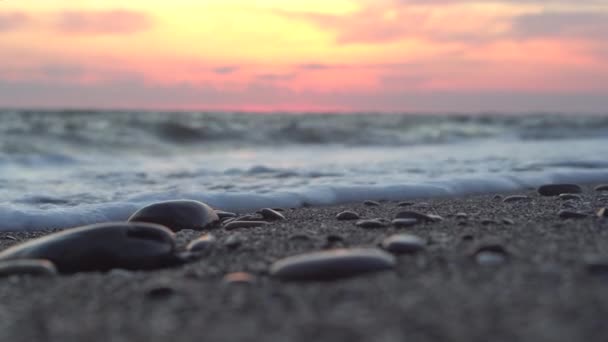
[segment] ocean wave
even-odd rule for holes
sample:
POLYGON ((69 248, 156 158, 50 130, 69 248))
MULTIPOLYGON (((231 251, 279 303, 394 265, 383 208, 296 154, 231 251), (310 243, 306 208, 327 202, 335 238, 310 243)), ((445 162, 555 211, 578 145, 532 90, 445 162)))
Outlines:
POLYGON ((121 112, 98 111, 0 111, 0 152, 4 154, 47 154, 62 150, 67 155, 95 151, 118 153, 135 151, 147 153, 167 153, 178 149, 203 147, 214 149, 239 147, 289 145, 399 146, 430 144, 443 144, 480 139, 505 139, 528 140, 570 139, 608 136, 608 117, 596 116, 535 114, 517 117, 493 114, 480 115, 362 114, 297 114, 191 113, 121 112))

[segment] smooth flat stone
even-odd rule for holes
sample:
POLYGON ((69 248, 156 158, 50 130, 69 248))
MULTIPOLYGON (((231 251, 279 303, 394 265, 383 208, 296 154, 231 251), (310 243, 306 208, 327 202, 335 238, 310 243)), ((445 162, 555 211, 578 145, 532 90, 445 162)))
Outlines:
POLYGON ((338 249, 309 253, 288 257, 275 262, 270 269, 270 274, 275 277, 285 280, 298 280, 302 281, 311 280, 332 280, 342 278, 355 276, 367 273, 388 270, 394 268, 396 263, 394 256, 381 250, 375 249, 370 249, 358 248, 356 249, 338 249))
POLYGON ((364 205, 369 206, 380 206, 381 204, 379 202, 370 200, 367 200, 363 202, 364 205))
POLYGON ((396 254, 410 253, 414 253, 419 252, 425 249, 426 242, 421 238, 417 236, 409 234, 396 234, 398 235, 393 235, 383 240, 382 247, 389 252, 396 254))
POLYGON ((218 224, 220 219, 214 210, 204 203, 196 201, 186 200, 175 200, 171 201, 159 202, 147 206, 139 210, 128 219, 129 222, 144 222, 160 224, 167 227, 173 231, 177 231, 185 229, 201 230, 211 228, 218 224))
POLYGON ((414 211, 402 211, 397 214, 395 218, 399 219, 404 218, 417 219, 415 220, 426 222, 434 222, 443 220, 444 219, 440 216, 436 215, 429 215, 422 213, 414 211))
POLYGON ((238 215, 235 213, 218 210, 215 210, 216 215, 218 216, 220 220, 223 220, 229 218, 236 218, 238 215))
POLYGON ((460 212, 455 214, 455 218, 460 220, 464 220, 468 219, 468 214, 463 212, 460 212))
POLYGON ((259 211, 259 215, 260 213, 264 219, 271 221, 281 220, 285 220, 285 216, 282 214, 270 208, 264 208, 259 211))
POLYGON ((573 184, 548 184, 539 187, 537 191, 540 195, 545 196, 558 196, 561 194, 571 194, 582 193, 582 189, 579 185, 573 184))
POLYGON ((379 219, 367 219, 363 220, 360 220, 356 222, 356 226, 363 228, 369 229, 380 228, 384 228, 388 226, 387 222, 383 220, 379 219))
POLYGON ((353 211, 344 211, 337 214, 336 217, 337 220, 356 220, 360 219, 360 215, 357 213, 353 211))
POLYGON ((234 234, 229 236, 225 239, 224 244, 227 248, 234 249, 238 247, 246 241, 246 240, 243 236, 238 234, 234 234))
POLYGON ((406 207, 414 205, 414 202, 406 201, 402 201, 397 204, 398 207, 406 207))
POLYGON ((475 254, 475 260, 479 265, 486 266, 493 266, 502 264, 507 261, 507 255, 500 253, 492 251, 481 251, 475 254))
POLYGON ((608 184, 603 184, 596 186, 594 189, 594 190, 599 192, 604 191, 608 191, 608 184))
POLYGON ((18 259, 16 260, 0 261, 0 277, 4 277, 18 275, 47 276, 52 276, 57 275, 57 270, 54 264, 48 260, 38 259, 18 259))
POLYGON ((392 220, 392 225, 398 228, 405 228, 413 226, 419 223, 420 222, 416 219, 412 218, 399 218, 401 219, 396 219, 392 220))
POLYGON ((191 252, 200 252, 205 250, 209 250, 211 248, 216 244, 217 240, 214 235, 208 234, 206 234, 192 241, 188 244, 186 249, 191 252))
POLYGON ((559 199, 566 201, 572 200, 573 201, 581 201, 582 199, 583 198, 579 195, 577 194, 573 194, 563 193, 559 195, 559 199))
POLYGON ((558 214, 559 217, 563 219, 581 219, 586 218, 589 216, 586 214, 582 213, 573 211, 565 210, 560 210, 558 214))
POLYGON ((51 261, 60 273, 71 273, 91 271, 107 271, 117 268, 135 270, 156 269, 183 263, 183 259, 176 254, 174 238, 174 234, 165 227, 155 224, 135 222, 127 223, 120 222, 99 224, 76 228, 52 234, 39 238, 8 248, 0 253, 0 260, 33 259, 45 259, 51 261))
POLYGON ((250 228, 259 227, 263 226, 268 225, 268 222, 262 221, 233 221, 224 225, 224 229, 228 230, 232 230, 242 228, 250 228))
POLYGON ((509 203, 526 201, 530 201, 532 200, 529 196, 523 195, 512 195, 504 198, 503 201, 505 203, 509 203))
POLYGON ((503 218, 501 221, 502 223, 508 225, 512 225, 516 223, 511 219, 507 218, 503 218))

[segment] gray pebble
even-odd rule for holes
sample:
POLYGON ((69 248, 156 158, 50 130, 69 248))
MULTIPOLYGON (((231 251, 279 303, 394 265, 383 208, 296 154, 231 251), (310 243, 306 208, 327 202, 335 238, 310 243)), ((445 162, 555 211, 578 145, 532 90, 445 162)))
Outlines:
POLYGON ((383 248, 388 251, 395 254, 410 253, 415 253, 424 250, 426 244, 424 240, 417 236, 409 234, 396 234, 398 235, 393 235, 383 240, 382 245, 383 248))
POLYGON ((538 193, 543 196, 558 196, 561 194, 571 194, 582 193, 582 189, 579 185, 573 184, 548 184, 542 186, 537 189, 538 193))
POLYGON ((414 202, 406 201, 402 201, 404 202, 400 202, 396 205, 399 207, 405 207, 414 205, 414 202))
POLYGON ((594 190, 599 192, 604 191, 608 191, 608 184, 603 184, 596 186, 594 189, 594 190))
POLYGON ((405 218, 414 219, 425 222, 435 222, 443 220, 442 216, 436 215, 429 215, 414 211, 400 211, 396 216, 397 219, 405 218))
POLYGON ((486 266, 493 266, 502 264, 507 261, 507 257, 505 254, 492 251, 483 251, 476 253, 475 260, 479 265, 486 266))
POLYGON ((356 222, 356 226, 363 228, 370 229, 379 228, 383 228, 388 226, 387 221, 386 221, 382 219, 367 219, 363 220, 360 220, 356 222))
POLYGON ((213 235, 209 234, 205 234, 194 240, 190 242, 187 246, 187 250, 191 252, 199 252, 203 251, 208 250, 214 246, 217 240, 213 235))
POLYGON ((529 196, 523 195, 512 195, 504 198, 503 201, 505 203, 509 203, 526 201, 530 201, 532 200, 529 196))
POLYGON ((367 200, 363 202, 364 205, 369 206, 378 206, 382 205, 378 202, 370 200, 367 200))
POLYGON ((259 227, 263 226, 268 225, 268 222, 262 221, 233 221, 223 225, 224 229, 228 230, 232 230, 240 228, 250 228, 259 227))
POLYGON ((57 270, 54 264, 48 260, 40 259, 20 259, 16 260, 0 261, 0 277, 4 277, 16 275, 48 276, 53 276, 57 274, 57 270))
POLYGON ((218 216, 220 220, 223 220, 229 218, 236 218, 237 216, 237 214, 235 213, 222 211, 220 210, 215 210, 216 215, 218 216))
POLYGON ((159 202, 147 206, 134 213, 128 220, 130 222, 143 222, 160 224, 174 231, 185 229, 201 230, 211 228, 218 224, 220 219, 214 210, 206 204, 201 202, 188 200, 175 200, 171 201, 159 202))
POLYGON ((576 194, 569 194, 565 193, 559 195, 559 199, 566 201, 570 200, 575 201, 582 201, 582 197, 580 195, 576 194))
POLYGON ((224 245, 229 248, 232 249, 239 247, 241 244, 245 242, 245 238, 239 234, 235 234, 227 237, 224 242, 224 245))
POLYGON ((360 219, 360 215, 357 213, 353 211, 344 211, 337 214, 336 217, 337 220, 356 220, 360 219))
POLYGON ((270 274, 273 276, 283 280, 330 280, 355 276, 366 273, 388 270, 394 268, 396 263, 395 258, 390 254, 377 249, 370 249, 358 248, 356 249, 338 249, 309 253, 288 257, 275 262, 270 269, 270 274))
POLYGON ((258 213, 262 215, 263 218, 270 221, 285 220, 285 216, 282 214, 270 208, 263 208, 265 209, 261 209, 258 213))
POLYGON ((468 218, 468 214, 463 212, 460 212, 455 214, 455 218, 460 220, 464 220, 468 218))

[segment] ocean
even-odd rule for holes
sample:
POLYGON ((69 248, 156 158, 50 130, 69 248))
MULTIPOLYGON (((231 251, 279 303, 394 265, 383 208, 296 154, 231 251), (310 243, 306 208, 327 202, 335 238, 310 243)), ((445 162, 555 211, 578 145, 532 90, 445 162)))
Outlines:
POLYGON ((285 207, 320 206, 368 200, 401 200, 523 190, 550 182, 608 182, 608 116, 595 115, 536 113, 510 115, 489 113, 432 115, 414 114, 207 113, 2 110, 0 114, 0 230, 7 231, 67 228, 97 222, 126 220, 137 209, 152 202, 173 199, 191 199, 203 201, 218 209, 242 212, 264 207, 285 207))

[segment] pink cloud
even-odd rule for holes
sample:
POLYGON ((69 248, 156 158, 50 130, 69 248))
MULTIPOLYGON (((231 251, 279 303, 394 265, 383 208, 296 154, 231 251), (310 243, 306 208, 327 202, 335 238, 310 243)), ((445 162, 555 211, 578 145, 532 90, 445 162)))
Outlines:
POLYGON ((131 34, 147 30, 152 26, 152 18, 147 14, 142 12, 123 10, 97 11, 84 11, 68 10, 57 14, 56 28, 62 32, 74 34, 131 34))
POLYGON ((11 13, 0 13, 0 32, 5 31, 11 31, 20 28, 24 26, 28 23, 30 18, 24 13, 20 12, 13 12, 11 13))

